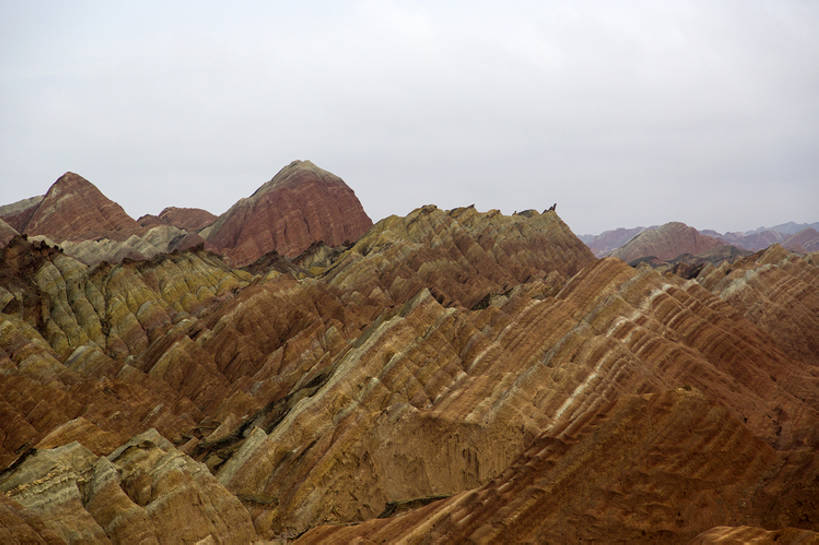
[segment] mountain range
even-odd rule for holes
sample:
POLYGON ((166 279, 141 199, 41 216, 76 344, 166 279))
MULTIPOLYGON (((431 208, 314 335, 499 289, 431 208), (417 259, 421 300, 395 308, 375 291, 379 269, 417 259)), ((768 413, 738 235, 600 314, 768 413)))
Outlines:
POLYGON ((307 161, 295 161, 218 217, 204 210, 172 207, 134 220, 81 175, 66 172, 42 196, 0 207, 0 518, 0 542, 11 544, 89 544, 556 543, 802 544, 819 542, 819 288, 819 271, 810 228, 796 230, 798 252, 776 242, 754 252, 680 223, 606 233, 584 244, 553 210, 504 213, 467 206, 445 211, 432 204, 373 223, 345 181, 307 161), (598 259, 596 246, 613 255, 598 259))

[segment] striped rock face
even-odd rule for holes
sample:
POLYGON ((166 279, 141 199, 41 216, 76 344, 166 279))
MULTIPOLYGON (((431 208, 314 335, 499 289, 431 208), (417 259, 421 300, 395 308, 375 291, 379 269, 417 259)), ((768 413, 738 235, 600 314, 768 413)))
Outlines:
POLYGON ((265 254, 275 250, 283 256, 296 257, 315 242, 320 240, 332 247, 356 240, 373 225, 352 190, 338 177, 306 161, 295 161, 284 168, 249 197, 239 201, 203 232, 209 244, 217 251, 229 257, 236 267, 250 264, 265 254))
POLYGON ((777 247, 687 279, 610 258, 597 260, 554 212, 482 213, 470 207, 446 211, 428 205, 402 217, 386 218, 340 249, 314 245, 294 263, 284 258, 246 270, 236 269, 202 248, 142 261, 91 267, 48 246, 16 239, 0 254, 0 455, 0 527, 14 528, 35 543, 230 543, 234 542, 361 543, 551 543, 556 542, 707 543, 746 538, 810 540, 817 528, 819 373, 816 368, 819 306, 815 255, 799 256, 777 247))

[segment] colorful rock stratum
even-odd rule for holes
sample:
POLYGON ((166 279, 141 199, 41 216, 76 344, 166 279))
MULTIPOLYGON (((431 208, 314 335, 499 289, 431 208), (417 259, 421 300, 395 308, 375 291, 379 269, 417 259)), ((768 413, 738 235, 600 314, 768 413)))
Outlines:
POLYGON ((635 543, 819 543, 819 271, 818 254, 794 254, 776 245, 744 258, 705 267, 692 278, 594 255, 553 211, 513 214, 424 206, 403 217, 391 216, 371 226, 351 190, 314 165, 297 162, 208 226, 209 215, 175 210, 135 225, 101 223, 82 208, 84 232, 174 228, 207 242, 138 259, 84 261, 50 239, 72 240, 73 215, 49 223, 43 218, 54 193, 5 209, 9 241, 0 256, 0 544, 118 544, 635 543), (49 240, 22 236, 31 222, 48 227, 49 240), (310 196, 324 188, 333 196, 314 202, 310 196))

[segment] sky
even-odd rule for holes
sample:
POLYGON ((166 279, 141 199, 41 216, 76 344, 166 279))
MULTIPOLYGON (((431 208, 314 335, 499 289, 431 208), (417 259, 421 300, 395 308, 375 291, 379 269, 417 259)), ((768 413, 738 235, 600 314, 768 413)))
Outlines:
POLYGON ((135 218, 171 206, 200 207, 219 215, 294 159, 308 159, 345 179, 374 221, 430 203, 446 209, 474 203, 479 210, 542 210, 557 202, 557 212, 576 234, 596 233, 613 228, 681 221, 702 229, 734 231, 792 221, 819 221, 819 1, 581 1, 427 2, 375 1, 153 2, 0 0, 0 204, 44 193, 65 170, 80 173, 135 218))

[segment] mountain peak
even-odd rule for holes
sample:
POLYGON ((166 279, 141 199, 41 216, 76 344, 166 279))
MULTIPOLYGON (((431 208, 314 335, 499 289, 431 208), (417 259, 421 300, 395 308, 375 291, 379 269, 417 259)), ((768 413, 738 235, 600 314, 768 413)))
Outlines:
POLYGON ((270 180, 262 185, 248 198, 240 200, 212 224, 203 234, 211 245, 223 252, 238 265, 251 263, 266 253, 273 250, 290 257, 298 255, 316 241, 322 241, 331 246, 336 246, 348 241, 356 240, 371 227, 372 223, 351 188, 339 177, 309 161, 293 161, 284 167, 270 180))
POLYGON ((107 198, 95 185, 78 174, 68 171, 58 178, 48 190, 21 231, 31 235, 46 235, 56 241, 69 240, 81 240, 106 236, 117 239, 124 239, 139 230, 138 224, 116 203, 107 198))
POLYGON ((695 229, 681 222, 676 221, 643 230, 623 246, 613 251, 611 255, 627 262, 631 262, 639 258, 651 256, 661 259, 672 259, 684 253, 696 255, 706 252, 724 244, 721 240, 702 234, 695 229))

